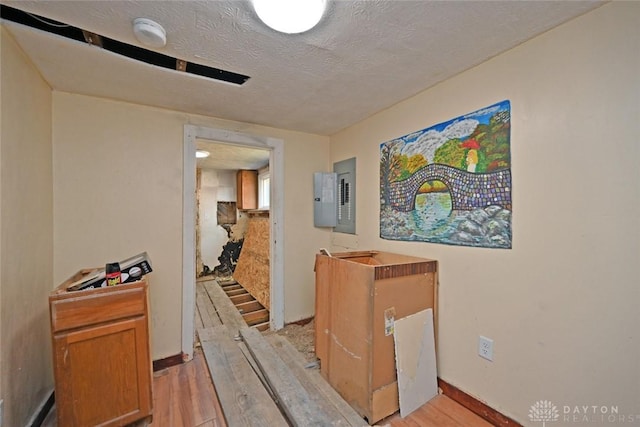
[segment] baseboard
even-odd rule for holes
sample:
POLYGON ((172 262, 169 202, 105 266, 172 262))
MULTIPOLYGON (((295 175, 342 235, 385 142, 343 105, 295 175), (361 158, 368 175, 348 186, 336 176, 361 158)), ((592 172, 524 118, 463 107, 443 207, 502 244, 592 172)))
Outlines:
POLYGON ((440 378, 438 378, 438 385, 442 390, 443 394, 468 409, 495 426, 502 427, 522 427, 522 425, 497 411, 484 403, 448 383, 440 378))
POLYGON ((30 421, 26 425, 30 427, 40 427, 51 410, 55 402, 54 390, 51 390, 48 396, 41 403, 37 410, 33 415, 30 421))
POLYGON ((183 354, 179 354, 171 356, 162 359, 154 360, 153 363, 153 371, 156 372, 160 370, 168 368, 183 363, 183 354))

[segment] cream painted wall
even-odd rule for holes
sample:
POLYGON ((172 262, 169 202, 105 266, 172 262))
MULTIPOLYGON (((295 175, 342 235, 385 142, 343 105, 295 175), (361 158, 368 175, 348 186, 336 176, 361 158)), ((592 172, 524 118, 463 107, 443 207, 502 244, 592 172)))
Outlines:
MULTIPOLYGON (((583 425, 564 419, 564 407, 579 405, 617 406, 623 416, 636 415, 635 423, 640 422, 640 324, 638 266, 640 259, 640 173, 638 169, 640 122, 640 2, 614 2, 546 33, 331 137, 331 161, 357 156, 357 237, 333 239, 363 249, 377 249, 437 259, 440 263, 439 376, 527 426, 541 425, 528 419, 528 411, 539 399, 551 400, 560 410, 560 425, 583 425), (379 143, 392 139, 506 99, 512 102, 513 250, 496 250, 379 239, 379 143), (494 339, 494 363, 477 357, 477 341, 480 334, 494 339)), ((589 425, 609 425, 590 413, 589 425)))
POLYGON ((148 251, 154 270, 150 278, 153 358, 159 359, 180 353, 181 333, 181 302, 182 240, 182 170, 183 124, 192 124, 284 139, 285 197, 284 253, 285 321, 289 322, 313 315, 314 274, 313 265, 316 248, 329 244, 330 232, 312 227, 312 171, 327 170, 329 162, 329 139, 325 137, 256 126, 62 92, 53 92, 54 233, 54 279, 58 283, 83 267, 101 265, 111 260, 117 260, 142 251, 148 251))
POLYGON ((0 67, 1 82, 0 181, 1 206, 0 211, 0 387, 0 399, 4 399, 4 426, 26 426, 31 416, 50 394, 53 388, 52 358, 49 322, 48 296, 53 287, 52 276, 53 225, 52 206, 51 90, 6 30, 2 27, 0 43, 1 48, 0 67))

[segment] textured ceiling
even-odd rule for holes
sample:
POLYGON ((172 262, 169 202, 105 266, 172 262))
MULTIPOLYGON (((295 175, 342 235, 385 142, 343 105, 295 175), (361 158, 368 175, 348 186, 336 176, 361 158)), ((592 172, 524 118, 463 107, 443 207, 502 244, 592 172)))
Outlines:
POLYGON ((196 139, 196 145, 197 149, 207 151, 214 154, 206 158, 197 159, 197 167, 204 169, 227 170, 236 170, 243 169, 258 170, 269 165, 270 151, 265 149, 253 148, 206 140, 196 139))
POLYGON ((140 63, 87 44, 69 40, 8 22, 4 23, 53 88, 58 90, 103 97, 227 119, 324 135, 330 135, 454 75, 472 67, 545 31, 601 5, 599 1, 330 1, 330 7, 319 26, 303 34, 285 35, 266 28, 257 18, 248 0, 221 1, 1 1, 7 5, 69 24, 123 42, 139 45, 132 33, 131 22, 138 17, 151 18, 162 24, 167 32, 168 44, 158 52, 185 60, 248 75, 252 78, 241 87, 140 63))

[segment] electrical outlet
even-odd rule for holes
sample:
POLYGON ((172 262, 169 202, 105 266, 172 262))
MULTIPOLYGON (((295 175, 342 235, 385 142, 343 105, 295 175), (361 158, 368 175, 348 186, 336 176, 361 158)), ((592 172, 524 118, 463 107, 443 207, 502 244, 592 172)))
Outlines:
POLYGON ((479 356, 490 361, 493 361, 493 340, 489 338, 482 336, 479 336, 478 351, 479 356))

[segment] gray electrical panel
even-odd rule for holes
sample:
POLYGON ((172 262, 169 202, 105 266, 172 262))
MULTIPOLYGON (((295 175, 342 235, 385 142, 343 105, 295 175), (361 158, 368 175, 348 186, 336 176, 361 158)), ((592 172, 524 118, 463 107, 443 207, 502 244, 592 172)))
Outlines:
POLYGON ((356 158, 352 158, 335 163, 333 168, 337 176, 338 221, 333 231, 351 234, 355 234, 356 230, 356 202, 356 158))
POLYGON ((338 222, 337 187, 337 173, 314 172, 314 226, 319 227, 335 227, 338 222))

